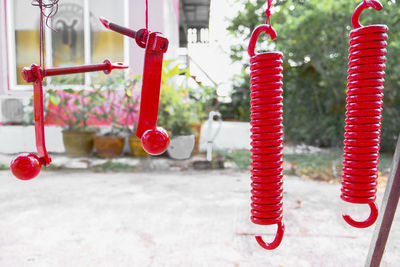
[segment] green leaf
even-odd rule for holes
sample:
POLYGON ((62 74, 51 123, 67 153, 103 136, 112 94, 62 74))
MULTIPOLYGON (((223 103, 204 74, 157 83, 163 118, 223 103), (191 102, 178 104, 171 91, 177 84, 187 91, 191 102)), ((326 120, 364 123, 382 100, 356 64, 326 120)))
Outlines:
POLYGON ((61 97, 57 94, 51 94, 49 97, 49 101, 53 104, 57 106, 58 105, 61 103, 61 97))
POLYGON ((71 89, 64 89, 63 92, 71 94, 74 94, 75 92, 75 90, 71 89))

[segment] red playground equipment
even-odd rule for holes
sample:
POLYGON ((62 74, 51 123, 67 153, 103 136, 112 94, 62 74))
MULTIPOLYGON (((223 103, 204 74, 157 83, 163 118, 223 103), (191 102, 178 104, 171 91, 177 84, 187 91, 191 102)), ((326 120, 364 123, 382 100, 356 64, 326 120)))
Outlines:
POLYGON ((35 125, 36 145, 38 153, 38 156, 31 153, 22 153, 12 160, 10 167, 13 174, 18 178, 22 180, 30 180, 37 176, 40 172, 42 165, 47 166, 51 163, 51 159, 47 151, 45 143, 44 118, 43 95, 43 87, 42 82, 45 77, 51 76, 98 71, 104 71, 105 74, 109 74, 114 69, 124 69, 129 68, 121 63, 112 64, 109 60, 105 60, 103 64, 81 66, 61 68, 52 68, 46 69, 34 64, 29 67, 23 68, 22 75, 26 82, 33 82, 34 92, 34 115, 35 125))
POLYGON ((282 73, 283 56, 281 52, 269 52, 258 54, 255 53, 255 48, 259 35, 264 32, 270 36, 273 41, 278 35, 270 24, 270 11, 272 0, 268 0, 267 23, 259 26, 253 31, 248 49, 250 57, 251 111, 251 144, 252 188, 251 221, 256 224, 265 225, 277 224, 278 229, 275 239, 270 243, 265 243, 261 236, 256 236, 257 242, 264 248, 270 250, 274 249, 279 246, 282 240, 284 232, 284 223, 282 222, 283 176, 282 172, 283 156, 283 120, 282 73))
POLYGON ((140 107, 139 119, 136 134, 141 140, 143 149, 148 153, 152 155, 158 155, 164 153, 168 148, 170 141, 167 131, 161 127, 156 127, 158 112, 163 56, 168 48, 168 39, 158 32, 150 32, 146 29, 141 29, 137 31, 132 30, 111 22, 101 17, 100 20, 106 28, 135 39, 138 46, 145 48, 145 57, 140 107))
POLYGON ((47 166, 51 163, 51 158, 48 154, 45 143, 44 118, 43 95, 43 79, 48 76, 62 75, 98 71, 104 71, 105 74, 109 74, 114 69, 124 69, 129 68, 121 63, 112 64, 109 60, 105 60, 103 64, 81 66, 61 68, 48 68, 42 67, 44 64, 44 22, 45 20, 47 25, 47 19, 54 16, 57 10, 58 0, 54 0, 52 3, 46 4, 41 0, 33 1, 33 5, 39 6, 41 15, 40 24, 40 66, 33 64, 29 67, 24 68, 22 72, 23 79, 27 82, 33 82, 34 92, 34 117, 35 125, 36 145, 38 153, 38 156, 31 153, 22 153, 16 156, 12 161, 10 165, 11 171, 18 179, 25 180, 29 180, 34 178, 40 173, 42 165, 47 166), (46 9, 50 10, 48 14, 44 14, 46 9))
MULTIPOLYGON (((163 54, 167 51, 169 42, 167 38, 163 37, 161 33, 148 31, 148 1, 146 0, 146 29, 142 29, 136 32, 116 24, 112 23, 105 19, 100 19, 104 26, 119 33, 123 34, 135 39, 137 43, 140 47, 145 48, 145 58, 139 120, 136 134, 141 140, 144 150, 151 155, 158 155, 163 153, 167 150, 170 141, 168 133, 165 129, 156 126, 158 112, 163 54)), ((34 83, 34 108, 36 143, 39 156, 29 153, 22 153, 12 160, 10 167, 13 174, 18 178, 22 180, 30 180, 37 176, 40 172, 42 165, 48 166, 51 162, 51 159, 47 152, 45 144, 43 103, 43 88, 42 81, 46 76, 50 76, 97 71, 104 71, 105 74, 109 74, 113 69, 124 69, 129 68, 121 63, 112 64, 109 60, 105 60, 103 64, 62 68, 56 68, 48 69, 41 67, 44 60, 44 17, 49 18, 54 16, 57 11, 58 0, 54 0, 50 3, 46 4, 41 0, 37 0, 32 4, 39 6, 41 14, 40 29, 40 58, 41 62, 40 66, 33 65, 29 68, 24 68, 22 75, 25 81, 34 83), (44 13, 45 9, 49 9, 48 15, 44 13)))
POLYGON ((388 26, 384 25, 378 25, 362 26, 359 21, 359 17, 363 10, 371 7, 377 10, 383 9, 381 3, 376 0, 368 0, 361 3, 356 9, 352 18, 353 29, 350 34, 350 39, 347 102, 347 106, 344 147, 342 185, 342 191, 341 198, 347 202, 359 204, 368 204, 371 210, 370 216, 364 221, 355 221, 348 215, 343 215, 344 220, 353 227, 363 228, 371 226, 376 220, 378 216, 378 209, 375 202, 376 198, 381 128, 383 98, 387 39, 388 26))

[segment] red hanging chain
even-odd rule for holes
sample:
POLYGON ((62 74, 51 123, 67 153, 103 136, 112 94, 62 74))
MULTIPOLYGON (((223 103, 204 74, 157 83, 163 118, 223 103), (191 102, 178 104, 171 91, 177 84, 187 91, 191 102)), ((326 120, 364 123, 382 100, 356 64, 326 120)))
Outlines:
POLYGON ((266 17, 267 15, 266 24, 271 25, 270 19, 271 13, 271 9, 273 0, 268 0, 268 6, 266 11, 265 13, 266 17))

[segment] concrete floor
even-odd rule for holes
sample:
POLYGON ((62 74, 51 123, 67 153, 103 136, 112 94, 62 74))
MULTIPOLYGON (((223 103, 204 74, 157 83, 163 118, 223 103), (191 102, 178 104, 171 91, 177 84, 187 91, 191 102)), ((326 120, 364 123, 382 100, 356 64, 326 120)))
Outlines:
MULTIPOLYGON (((285 266, 325 266, 363 266, 374 227, 362 230, 348 227, 340 217, 341 209, 350 209, 351 215, 359 212, 359 216, 366 216, 360 208, 346 207, 339 199, 339 185, 302 180, 295 177, 285 177, 285 211, 286 232, 283 242, 279 248, 273 251, 265 251, 256 244, 252 233, 265 233, 267 242, 273 238, 275 226, 254 226, 249 220, 249 174, 225 172, 145 173, 100 174, 85 172, 45 172, 33 181, 27 182, 18 181, 7 172, 0 172, 0 266, 12 267, 35 266, 180 266, 285 266)), ((382 266, 400 267, 400 217, 398 212, 391 232, 382 266)))

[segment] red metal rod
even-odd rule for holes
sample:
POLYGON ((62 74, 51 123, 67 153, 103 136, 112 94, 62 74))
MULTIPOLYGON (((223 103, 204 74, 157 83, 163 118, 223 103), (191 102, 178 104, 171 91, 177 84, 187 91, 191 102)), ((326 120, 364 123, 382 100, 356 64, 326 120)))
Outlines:
POLYGON ((136 38, 136 34, 137 32, 128 28, 122 26, 111 22, 108 19, 101 17, 99 19, 106 28, 119 33, 123 35, 125 35, 131 38, 136 38))
MULTIPOLYGON (((108 60, 105 60, 104 63, 100 64, 86 65, 70 67, 56 68, 52 68, 44 69, 40 68, 41 77, 42 79, 48 76, 64 75, 69 74, 83 73, 87 72, 104 71, 105 74, 109 74, 113 69, 125 69, 129 67, 121 63, 112 63, 108 60)), ((37 66, 33 65, 30 67, 25 67, 22 72, 23 79, 27 82, 35 82, 38 78, 37 74, 33 70, 37 66)))
POLYGON ((108 70, 108 65, 104 64, 97 64, 93 65, 81 66, 74 67, 54 68, 48 69, 44 69, 44 75, 45 77, 49 76, 53 76, 69 74, 80 73, 91 72, 108 70))
POLYGON ((40 173, 42 165, 49 166, 51 159, 47 151, 45 143, 43 94, 43 88, 42 81, 47 76, 63 75, 67 74, 100 71, 104 71, 107 75, 114 69, 124 69, 129 67, 119 63, 112 64, 109 60, 105 60, 103 64, 99 64, 73 67, 59 68, 43 69, 39 66, 33 64, 29 67, 24 68, 22 72, 23 79, 28 82, 33 82, 34 90, 34 109, 35 127, 36 145, 38 153, 38 156, 32 153, 22 153, 13 159, 10 165, 11 171, 18 179, 25 180, 29 180, 34 178, 40 173))
POLYGON ((117 24, 110 22, 108 19, 100 17, 99 19, 104 26, 108 29, 119 33, 123 35, 127 36, 136 40, 136 42, 140 47, 145 48, 146 46, 147 41, 149 33, 146 29, 141 29, 137 31, 135 31, 117 24))

